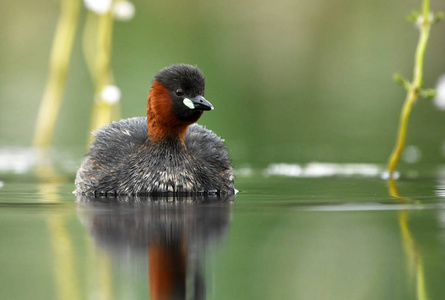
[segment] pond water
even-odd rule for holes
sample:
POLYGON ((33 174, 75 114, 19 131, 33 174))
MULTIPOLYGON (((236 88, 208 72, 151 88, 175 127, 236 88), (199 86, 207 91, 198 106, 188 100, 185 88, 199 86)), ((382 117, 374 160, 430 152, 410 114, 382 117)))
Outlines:
MULTIPOLYGON (((444 112, 431 101, 418 100, 411 115, 406 150, 399 166, 401 177, 392 185, 381 179, 385 161, 392 150, 405 91, 392 82, 395 71, 410 81, 418 34, 414 25, 404 21, 412 9, 420 9, 421 1, 288 0, 266 1, 135 1, 136 17, 128 22, 114 22, 110 65, 113 82, 121 91, 121 118, 144 116, 152 77, 159 70, 174 63, 186 63, 200 66, 206 77, 206 97, 216 108, 198 121, 225 139, 237 171, 236 187, 241 191, 232 199, 200 198, 198 202, 137 199, 125 199, 125 203, 78 199, 72 193, 75 172, 90 138, 90 122, 96 91, 90 69, 96 46, 94 23, 101 24, 99 32, 111 32, 85 8, 81 10, 60 109, 51 145, 56 149, 49 164, 27 148, 32 143, 38 111, 46 83, 52 43, 61 11, 59 4, 77 1, 1 1, 0 95, 0 299, 269 299, 349 300, 354 299, 445 299, 445 123, 444 112)), ((432 89, 445 70, 444 42, 445 27, 442 22, 433 26, 424 61, 423 87, 432 89)), ((445 1, 430 1, 433 12, 445 11, 445 1)))
POLYGON ((441 299, 445 292, 445 178, 443 168, 433 168, 414 179, 403 176, 392 185, 374 173, 378 166, 365 165, 314 164, 305 166, 274 164, 263 170, 244 168, 238 170, 237 187, 241 190, 234 199, 202 198, 197 202, 141 199, 126 199, 125 203, 103 198, 98 201, 77 198, 73 194, 73 173, 67 174, 65 179, 39 181, 32 177, 8 175, 1 176, 0 191, 0 288, 3 299, 340 299, 441 299))

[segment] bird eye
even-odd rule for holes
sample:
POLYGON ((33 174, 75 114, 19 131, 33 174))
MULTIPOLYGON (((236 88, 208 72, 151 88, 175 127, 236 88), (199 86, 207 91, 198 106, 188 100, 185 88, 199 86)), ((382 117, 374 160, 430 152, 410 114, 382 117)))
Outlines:
POLYGON ((184 91, 181 89, 177 89, 175 92, 176 95, 179 96, 183 96, 184 95, 184 91))

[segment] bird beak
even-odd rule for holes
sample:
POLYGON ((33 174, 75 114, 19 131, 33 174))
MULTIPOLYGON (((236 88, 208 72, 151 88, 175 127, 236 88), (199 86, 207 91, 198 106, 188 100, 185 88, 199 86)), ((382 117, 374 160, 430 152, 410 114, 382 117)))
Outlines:
POLYGON ((212 110, 214 109, 213 105, 202 96, 200 95, 190 99, 186 98, 183 101, 185 105, 191 109, 202 110, 212 110))

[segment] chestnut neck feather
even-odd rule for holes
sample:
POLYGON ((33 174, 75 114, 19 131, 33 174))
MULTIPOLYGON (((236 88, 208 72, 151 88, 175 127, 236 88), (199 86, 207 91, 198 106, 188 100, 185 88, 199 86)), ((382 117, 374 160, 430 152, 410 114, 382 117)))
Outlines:
POLYGON ((169 138, 175 137, 179 137, 183 144, 187 129, 190 124, 178 119, 179 118, 173 114, 173 103, 170 97, 170 91, 158 81, 154 81, 148 97, 147 110, 148 138, 154 142, 160 142, 169 138))

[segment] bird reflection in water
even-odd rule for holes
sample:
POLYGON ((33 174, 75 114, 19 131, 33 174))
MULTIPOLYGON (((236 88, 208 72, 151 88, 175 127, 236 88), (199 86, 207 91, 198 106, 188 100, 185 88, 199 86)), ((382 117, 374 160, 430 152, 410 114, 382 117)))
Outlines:
POLYGON ((148 255, 148 270, 149 292, 150 299, 155 300, 184 299, 206 299, 205 264, 206 251, 221 244, 229 228, 231 217, 231 205, 234 196, 206 196, 186 197, 178 199, 140 197, 108 198, 94 198, 78 195, 77 200, 79 207, 79 217, 98 246, 110 253, 124 256, 128 255, 128 250, 134 255, 148 255))

